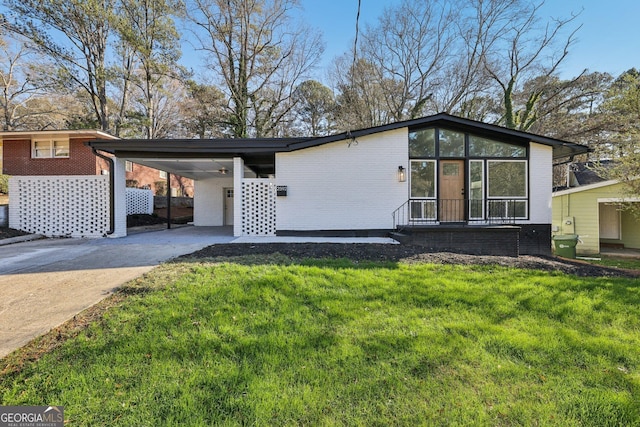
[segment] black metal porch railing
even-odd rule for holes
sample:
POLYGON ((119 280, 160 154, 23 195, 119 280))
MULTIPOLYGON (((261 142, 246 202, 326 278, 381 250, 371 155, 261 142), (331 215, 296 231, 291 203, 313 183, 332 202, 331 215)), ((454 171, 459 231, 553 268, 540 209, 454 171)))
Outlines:
POLYGON ((432 199, 410 199, 393 212, 393 219, 394 229, 401 229, 414 226, 433 225, 450 223, 481 224, 513 224, 518 219, 527 219, 528 208, 526 199, 432 199))

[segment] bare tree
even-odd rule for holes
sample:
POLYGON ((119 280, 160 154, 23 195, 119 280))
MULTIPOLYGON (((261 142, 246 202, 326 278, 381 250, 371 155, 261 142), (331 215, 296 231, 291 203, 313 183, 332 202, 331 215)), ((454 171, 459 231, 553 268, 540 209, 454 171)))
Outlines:
POLYGON ((177 31, 173 18, 181 12, 181 6, 179 2, 168 0, 120 0, 120 5, 116 28, 121 40, 121 50, 123 61, 121 77, 124 79, 122 84, 124 88, 121 106, 126 105, 126 98, 128 94, 128 89, 132 83, 138 87, 138 91, 144 98, 142 104, 144 111, 144 136, 149 139, 158 137, 153 131, 158 127, 155 108, 159 100, 153 98, 155 94, 159 93, 158 87, 166 77, 177 78, 182 71, 177 62, 181 55, 179 47, 180 36, 177 31))
POLYGON ((450 0, 420 1, 404 0, 397 8, 386 8, 376 27, 367 27, 360 48, 360 57, 373 64, 380 74, 377 78, 387 82, 386 86, 393 92, 383 91, 389 114, 389 120, 397 121, 422 115, 428 102, 438 89, 449 76, 442 73, 454 58, 453 51, 456 32, 456 24, 459 18, 458 12, 450 0))
POLYGON ((375 64, 364 59, 359 59, 353 63, 349 55, 345 55, 335 60, 333 74, 338 93, 337 98, 337 127, 341 130, 347 130, 377 126, 389 123, 394 121, 394 115, 388 105, 403 103, 400 99, 393 101, 394 96, 401 98, 403 94, 399 84, 396 80, 384 78, 383 71, 375 64))
POLYGON ((514 94, 522 88, 522 83, 535 78, 547 78, 554 75, 567 55, 579 28, 568 28, 579 15, 573 15, 568 18, 554 19, 550 22, 541 22, 539 12, 544 3, 531 3, 526 0, 499 0, 488 2, 481 0, 473 0, 473 9, 478 10, 488 7, 486 14, 494 16, 495 27, 487 30, 489 34, 482 45, 483 65, 486 72, 498 86, 503 99, 504 113, 500 123, 507 127, 522 130, 529 130, 538 118, 538 108, 543 93, 539 88, 532 86, 523 103, 519 105, 514 104, 514 94), (565 30, 570 33, 565 36, 565 30))
POLYGON ((69 97, 67 92, 55 84, 54 65, 29 45, 28 41, 19 36, 13 37, 8 36, 0 42, 0 108, 3 130, 45 129, 65 126, 66 121, 83 106, 73 97, 69 97))
POLYGON ((384 114, 360 122, 369 124, 407 119, 425 114, 445 111, 501 123, 508 127, 528 130, 538 118, 538 110, 543 94, 530 84, 527 88, 533 89, 522 103, 518 103, 525 87, 523 83, 538 77, 552 77, 567 54, 577 29, 570 28, 577 15, 548 22, 540 20, 540 9, 544 3, 532 3, 528 0, 441 0, 426 2, 405 0, 397 6, 386 10, 376 26, 368 27, 363 36, 363 41, 351 71, 351 86, 344 84, 345 76, 338 85, 342 98, 371 100, 365 89, 377 88, 375 100, 381 103, 351 102, 351 108, 364 108, 360 116, 370 115, 372 104, 377 111, 384 110, 384 114), (363 80, 366 85, 358 85, 357 79, 363 80), (364 73, 360 78, 354 72, 364 73), (366 70, 361 66, 369 63, 366 70))
POLYGON ((514 94, 515 104, 524 103, 530 94, 535 92, 540 93, 539 103, 536 109, 537 113, 537 120, 528 130, 560 139, 569 139, 573 141, 590 145, 607 138, 609 131, 613 129, 613 116, 602 111, 602 105, 613 79, 610 74, 597 72, 589 73, 585 71, 575 78, 564 80, 556 76, 540 76, 524 83, 522 90, 514 94))
POLYGON ((297 0, 191 0, 187 8, 190 19, 197 28, 196 35, 199 41, 199 48, 208 54, 210 69, 222 80, 224 92, 229 96, 228 123, 235 137, 264 136, 273 134, 292 108, 291 96, 295 88, 307 75, 318 60, 323 49, 319 37, 308 30, 296 26, 289 17, 290 13, 297 4, 297 0))
POLYGON ((61 76, 82 88, 88 95, 101 130, 109 130, 109 123, 106 68, 105 64, 115 0, 69 0, 65 1, 45 0, 5 0, 5 4, 13 13, 10 18, 12 30, 30 39, 40 51, 54 59, 60 68, 61 76))
POLYGON ((2 111, 2 130, 9 131, 19 129, 29 116, 37 113, 26 108, 28 102, 43 92, 31 75, 35 68, 29 57, 31 53, 26 44, 5 41, 0 49, 0 84, 2 91, 0 102, 0 107, 2 111))

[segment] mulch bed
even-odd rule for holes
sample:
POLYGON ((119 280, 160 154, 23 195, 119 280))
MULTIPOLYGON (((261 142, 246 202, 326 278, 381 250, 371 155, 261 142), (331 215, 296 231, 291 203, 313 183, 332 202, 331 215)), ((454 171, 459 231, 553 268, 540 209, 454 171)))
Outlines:
POLYGON ((4 239, 21 236, 30 234, 30 233, 5 227, 0 227, 0 239, 4 239))
POLYGON ((263 255, 279 253, 296 260, 316 258, 345 258, 358 262, 364 261, 422 263, 474 265, 498 265, 507 267, 533 269, 547 271, 557 271, 583 277, 640 277, 640 272, 599 266, 580 261, 553 257, 527 256, 512 257, 496 256, 484 256, 461 254, 445 252, 429 252, 425 247, 409 245, 377 244, 341 244, 319 243, 278 243, 276 244, 227 244, 210 246, 188 255, 181 257, 194 259, 224 257, 235 257, 247 255, 263 255))
MULTIPOLYGON (((345 258, 358 262, 368 261, 449 264, 476 265, 499 265, 507 267, 533 269, 548 271, 557 271, 583 277, 626 277, 635 278, 640 277, 640 271, 635 271, 599 266, 578 260, 571 260, 554 257, 526 256, 512 257, 470 255, 446 252, 429 252, 425 247, 410 245, 373 244, 290 243, 272 243, 270 244, 225 244, 209 246, 199 251, 180 257, 195 259, 225 257, 236 257, 248 255, 265 255, 279 253, 296 260, 327 258, 332 259, 345 258)), ((128 226, 150 225, 166 223, 166 219, 153 215, 130 215, 128 219, 128 226)), ((25 232, 5 227, 0 227, 0 240, 30 234, 25 232)))

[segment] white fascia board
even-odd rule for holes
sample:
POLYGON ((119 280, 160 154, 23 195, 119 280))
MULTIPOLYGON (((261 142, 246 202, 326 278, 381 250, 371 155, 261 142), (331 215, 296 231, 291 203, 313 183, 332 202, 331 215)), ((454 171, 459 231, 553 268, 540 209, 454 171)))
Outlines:
POLYGON ((0 140, 17 138, 24 139, 60 137, 70 138, 73 137, 81 137, 85 136, 98 139, 105 139, 114 140, 121 139, 103 131, 95 130, 44 130, 42 131, 14 131, 0 132, 0 140))
POLYGON ((621 182, 617 180, 609 180, 593 184, 581 186, 555 192, 552 193, 553 197, 566 195, 594 189, 614 185, 621 182))
POLYGON ((626 197, 618 197, 614 198, 598 198, 597 201, 599 203, 635 203, 640 202, 640 198, 636 197, 624 198, 626 197))

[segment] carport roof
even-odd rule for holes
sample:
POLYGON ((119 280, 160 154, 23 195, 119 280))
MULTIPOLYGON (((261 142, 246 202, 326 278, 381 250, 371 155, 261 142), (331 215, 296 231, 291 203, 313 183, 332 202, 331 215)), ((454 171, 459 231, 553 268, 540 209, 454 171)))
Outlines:
POLYGON ((136 139, 112 141, 98 140, 88 142, 87 145, 97 150, 113 154, 117 157, 127 159, 142 164, 176 173, 184 166, 184 162, 178 167, 174 168, 170 161, 190 160, 205 159, 231 159, 235 157, 243 158, 245 165, 259 175, 273 174, 275 169, 275 152, 290 151, 289 145, 304 140, 299 138, 256 138, 254 139, 212 139, 208 140, 192 139, 172 139, 142 140, 136 139))

